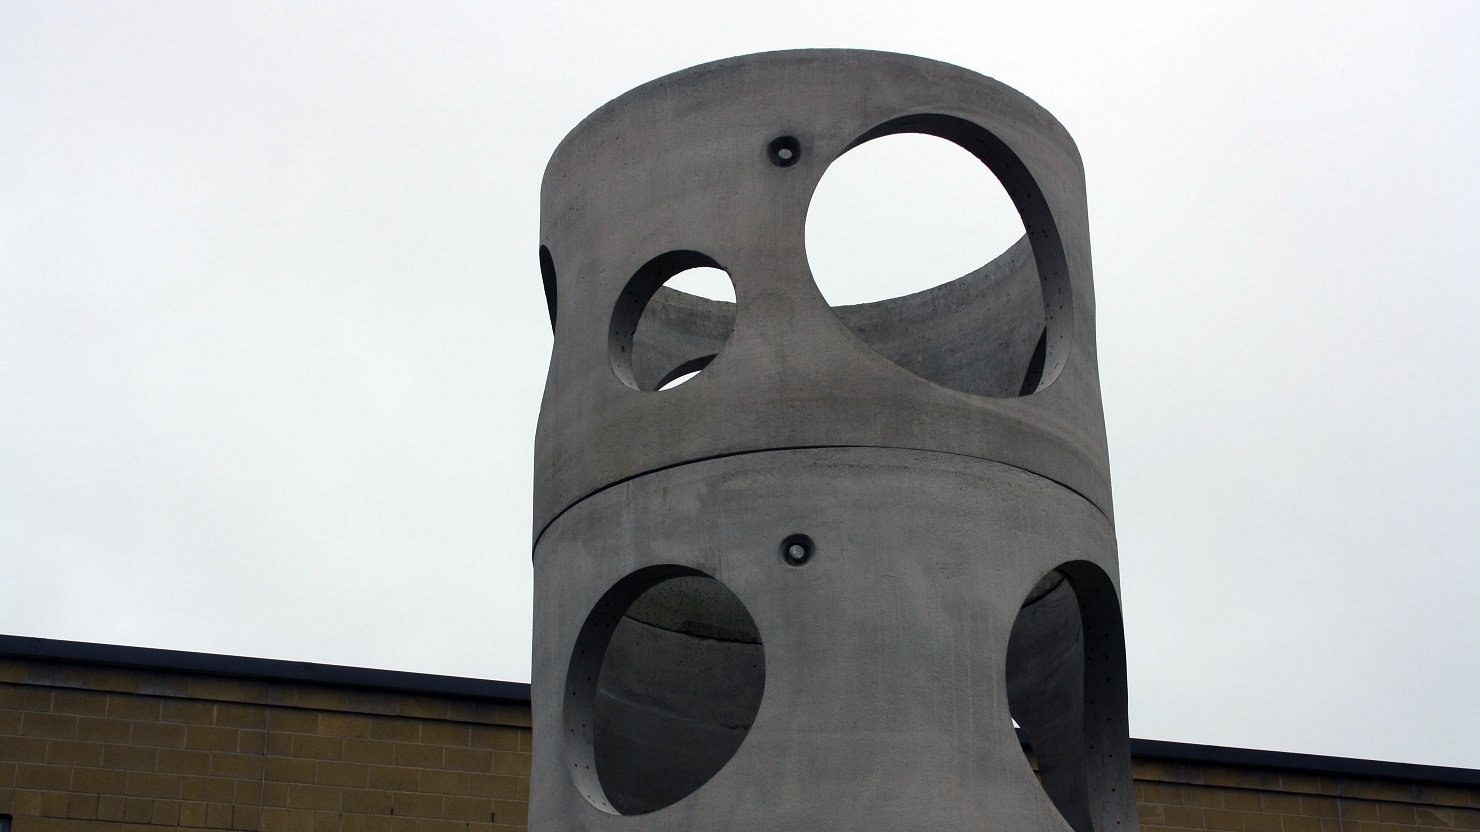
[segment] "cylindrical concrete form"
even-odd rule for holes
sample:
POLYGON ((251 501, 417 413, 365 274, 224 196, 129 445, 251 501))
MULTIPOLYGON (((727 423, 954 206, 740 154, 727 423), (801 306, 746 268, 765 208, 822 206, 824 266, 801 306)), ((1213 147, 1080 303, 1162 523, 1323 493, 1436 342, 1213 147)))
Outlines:
POLYGON ((1095 350, 1093 294, 1082 163, 1066 131, 1031 100, 987 77, 922 58, 872 52, 820 50, 760 54, 700 66, 641 86, 590 115, 557 148, 543 181, 540 260, 556 336, 536 443, 532 831, 589 830, 774 830, 778 832, 1133 830, 1117 561, 1095 350), (1027 235, 983 268, 938 288, 872 304, 831 308, 812 280, 802 236, 810 199, 828 164, 863 141, 901 132, 928 133, 963 146, 994 172, 1019 210, 1027 235), (735 304, 696 298, 662 286, 672 276, 699 265, 724 269, 735 288, 735 304), (1016 720, 1030 742, 1042 784, 1012 727, 1016 720), (666 390, 663 384, 694 369, 699 375, 666 390))

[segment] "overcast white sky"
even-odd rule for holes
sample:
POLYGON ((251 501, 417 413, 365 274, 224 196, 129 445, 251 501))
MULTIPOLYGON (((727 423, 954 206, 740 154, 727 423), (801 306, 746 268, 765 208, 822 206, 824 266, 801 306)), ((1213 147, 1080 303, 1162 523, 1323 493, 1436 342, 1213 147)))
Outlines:
MULTIPOLYGON (((847 46, 917 53, 976 69, 1022 90, 1053 112, 1077 139, 1088 170, 1104 395, 1112 455, 1131 675, 1132 733, 1144 737, 1480 768, 1480 509, 1480 3, 1085 4, 854 3, 0 3, 0 632, 519 680, 529 679, 531 444, 550 342, 536 259, 539 176, 557 141, 594 107, 644 81, 705 60, 784 47, 847 46)), ((932 225, 1001 242, 1021 231, 998 214, 964 229, 935 214, 888 215, 893 193, 974 217, 978 189, 944 160, 903 171, 881 150, 828 174, 808 234, 825 291, 889 295, 955 275, 960 250, 932 236, 932 225)))

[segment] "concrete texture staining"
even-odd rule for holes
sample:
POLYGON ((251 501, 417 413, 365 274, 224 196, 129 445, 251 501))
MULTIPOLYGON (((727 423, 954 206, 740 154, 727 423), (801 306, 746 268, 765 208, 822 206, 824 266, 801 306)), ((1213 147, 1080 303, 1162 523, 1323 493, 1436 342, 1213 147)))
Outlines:
POLYGON ((1068 133, 1031 100, 993 80, 947 64, 887 53, 821 50, 760 54, 697 67, 641 86, 590 115, 558 147, 544 176, 540 257, 556 336, 536 444, 532 830, 888 830, 1133 830, 1117 559, 1098 378, 1083 166, 1068 133), (802 237, 810 198, 828 165, 857 144, 904 131, 953 140, 992 169, 1019 210, 1027 235, 990 264, 941 287, 877 303, 831 309, 811 279, 802 237), (663 286, 694 267, 722 268, 734 283, 735 304, 704 300, 663 286), (1029 737, 1041 782, 1013 729, 1015 720, 1029 737))

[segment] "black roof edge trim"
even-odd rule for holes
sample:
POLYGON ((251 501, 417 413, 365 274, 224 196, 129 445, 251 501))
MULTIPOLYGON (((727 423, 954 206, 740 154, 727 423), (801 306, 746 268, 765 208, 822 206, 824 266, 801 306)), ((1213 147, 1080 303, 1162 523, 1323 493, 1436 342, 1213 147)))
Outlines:
POLYGON ((1438 784, 1480 788, 1480 770, 1454 767, 1382 761, 1289 752, 1205 745, 1158 740, 1132 739, 1129 747, 1133 758, 1240 767, 1271 768, 1288 771, 1438 784))
POLYGON ((440 695, 523 704, 530 702, 529 684, 521 683, 304 662, 48 639, 32 637, 0 635, 0 657, 71 662, 92 665, 134 669, 236 677, 267 681, 316 684, 409 693, 440 695))

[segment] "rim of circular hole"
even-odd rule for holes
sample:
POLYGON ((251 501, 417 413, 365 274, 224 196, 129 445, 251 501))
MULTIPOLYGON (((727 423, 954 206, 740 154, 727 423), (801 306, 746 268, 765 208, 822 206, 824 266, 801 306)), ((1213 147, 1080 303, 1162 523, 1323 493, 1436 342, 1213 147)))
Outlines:
MULTIPOLYGON (((650 590, 672 579, 697 577, 710 580, 736 599, 758 633, 753 614, 728 585, 706 572, 678 564, 660 564, 639 569, 621 578, 601 596, 588 614, 577 635, 569 659, 562 702, 562 722, 567 768, 579 793, 595 808, 609 815, 633 817, 650 812, 628 814, 617 810, 605 793, 596 763, 594 710, 602 667, 617 625, 637 601, 650 590)), ((757 643, 761 645, 761 688, 763 692, 765 670, 764 639, 758 638, 757 643)), ((712 780, 733 759, 733 755, 704 781, 712 780)))
MULTIPOLYGON (((640 392, 656 392, 666 383, 681 374, 674 368, 664 373, 661 382, 648 389, 638 383, 633 367, 634 338, 648 306, 661 288, 675 277, 695 269, 713 269, 725 275, 734 290, 734 279, 725 268, 712 258, 697 251, 684 249, 666 252, 649 260, 636 270, 618 296, 613 312, 608 333, 608 358, 614 374, 625 386, 640 392)), ((679 367, 690 367, 702 359, 701 372, 722 350, 713 351, 681 362, 679 367)), ((738 303, 696 296, 709 303, 730 304, 738 312, 738 303)), ((724 344, 733 336, 735 326, 733 322, 724 344)))
MULTIPOLYGON (((922 134, 952 142, 980 160, 996 178, 1017 209, 1037 269, 1042 295, 1044 319, 1041 360, 1035 357, 1027 381, 1016 396, 991 396, 956 390, 985 398, 1017 398, 1043 391, 1057 380, 1066 364, 1071 347, 1074 315, 1072 282, 1061 235, 1042 190, 1021 158, 992 132, 970 120, 955 116, 929 112, 901 116, 885 121, 859 135, 827 163, 818 179, 819 184, 832 164, 857 147, 879 138, 906 133, 922 134)), ((934 384, 940 384, 901 366, 902 370, 934 384)), ((828 301, 813 277, 814 287, 825 303, 828 301)), ((806 214, 813 208, 809 198, 806 214)), ((883 304, 896 298, 874 301, 883 304)))

